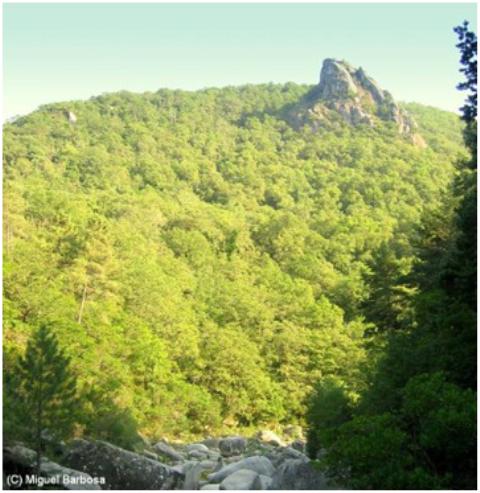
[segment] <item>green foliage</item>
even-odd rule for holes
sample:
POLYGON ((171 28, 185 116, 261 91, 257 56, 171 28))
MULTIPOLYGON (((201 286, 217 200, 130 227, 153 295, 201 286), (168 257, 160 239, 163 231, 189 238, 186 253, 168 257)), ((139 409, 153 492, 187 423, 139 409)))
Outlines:
MULTIPOLYGON (((336 477, 353 489, 435 489, 439 488, 470 489, 475 485, 476 455, 476 398, 474 393, 447 382, 443 373, 424 373, 411 378, 404 387, 398 407, 390 412, 366 414, 353 410, 357 415, 349 419, 347 414, 340 415, 338 410, 342 405, 338 397, 342 394, 324 395, 323 409, 333 408, 335 403, 340 407, 329 415, 322 412, 310 417, 310 422, 317 425, 312 428, 316 435, 309 437, 309 447, 315 446, 320 433, 323 444, 329 448, 324 460, 336 477), (324 417, 324 422, 319 421, 318 417, 324 417)), ((316 401, 317 410, 321 401, 316 401)), ((315 413, 315 406, 311 412, 315 413)))
MULTIPOLYGON (((309 447, 315 451, 320 437, 330 447, 325 461, 334 475, 351 488, 372 489, 476 489, 476 379, 477 375, 476 288, 476 177, 470 168, 476 168, 476 145, 472 141, 472 132, 476 134, 476 34, 469 32, 465 24, 455 29, 459 36, 465 75, 468 81, 459 85, 460 89, 475 90, 463 110, 467 126, 464 133, 465 142, 472 154, 472 158, 461 157, 457 163, 458 172, 448 192, 441 195, 441 203, 425 209, 421 224, 409 239, 398 237, 385 244, 373 254, 368 275, 370 294, 362 304, 364 314, 375 326, 377 334, 368 348, 374 364, 367 367, 366 375, 369 382, 350 411, 352 417, 345 422, 318 422, 318 408, 329 410, 338 400, 338 395, 323 395, 323 401, 313 401, 309 415, 310 426, 309 447)), ((447 152, 449 146, 437 141, 430 132, 438 122, 431 119, 430 110, 408 105, 426 123, 425 136, 432 147, 447 152)))
POLYGON ((418 375, 409 380, 404 390, 402 413, 407 428, 413 437, 414 452, 425 461, 427 467, 433 468, 433 472, 437 475, 448 480, 455 489, 472 488, 476 467, 476 395, 471 389, 463 389, 454 384, 448 383, 444 375, 440 373, 418 375))
POLYGON ((352 489, 434 489, 442 486, 441 482, 427 470, 419 466, 409 448, 409 437, 399 426, 396 419, 389 413, 372 416, 359 416, 338 428, 338 438, 332 445, 327 458, 333 473, 352 489))
POLYGON ((336 437, 334 435, 336 428, 351 419, 352 401, 345 389, 340 386, 333 380, 326 380, 319 384, 310 398, 308 412, 306 418, 309 425, 307 432, 307 450, 309 457, 316 458, 319 452, 334 443, 336 437))
POLYGON ((137 448, 141 448, 141 438, 136 430, 138 426, 135 420, 127 410, 105 410, 96 408, 95 415, 85 430, 86 434, 94 437, 98 439, 107 441, 125 449, 136 451, 137 448))
POLYGON ((37 467, 39 466, 40 454, 44 445, 42 435, 45 429, 54 434, 57 440, 67 438, 72 435, 75 423, 78 419, 77 409, 80 403, 77 398, 76 379, 70 367, 70 359, 59 346, 57 338, 50 328, 42 323, 27 342, 26 354, 20 358, 13 374, 7 374, 7 403, 11 398, 10 411, 15 410, 17 423, 22 427, 16 431, 35 447, 37 454, 37 467))
POLYGON ((415 105, 412 112, 431 147, 422 150, 387 125, 374 128, 352 128, 340 121, 328 129, 292 128, 282 116, 312 88, 294 84, 272 84, 187 92, 166 90, 138 95, 125 92, 103 95, 88 101, 50 104, 4 128, 4 340, 6 372, 10 374, 32 331, 40 321, 58 322, 57 336, 75 364, 83 401, 81 420, 85 434, 112 440, 134 448, 137 431, 154 436, 218 433, 225 427, 249 427, 304 420, 307 400, 316 385, 334 379, 352 399, 364 389, 368 339, 364 331, 377 332, 409 320, 411 295, 403 288, 416 256, 413 240, 426 210, 434 210, 456 171, 453 161, 466 152, 461 144, 462 127, 455 115, 415 105), (78 117, 74 126, 64 118, 67 107, 78 117), (393 301, 398 312, 383 321, 393 301), (94 385, 96 393, 85 392, 94 385), (395 287, 386 284, 395 278, 395 287))

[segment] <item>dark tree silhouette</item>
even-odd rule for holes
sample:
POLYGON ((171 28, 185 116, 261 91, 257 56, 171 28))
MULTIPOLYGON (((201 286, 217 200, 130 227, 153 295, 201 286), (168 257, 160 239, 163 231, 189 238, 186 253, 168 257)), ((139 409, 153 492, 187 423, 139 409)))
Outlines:
POLYGON ((76 380, 70 368, 70 360, 59 347, 57 339, 46 325, 41 325, 28 342, 25 355, 19 361, 17 374, 18 382, 18 391, 24 412, 30 417, 31 429, 31 440, 35 445, 37 456, 37 473, 40 468, 40 459, 43 446, 42 431, 46 429, 54 432, 57 437, 64 437, 69 435, 73 426, 76 408, 78 404, 76 394, 76 380))
POLYGON ((457 85, 457 89, 468 91, 467 99, 463 107, 461 108, 463 120, 467 123, 467 127, 465 131, 465 141, 472 153, 473 158, 471 164, 476 166, 477 142, 477 43, 477 37, 475 33, 469 30, 469 23, 465 20, 463 24, 454 28, 455 33, 458 35, 459 42, 456 46, 460 49, 461 55, 460 62, 462 66, 460 70, 465 76, 465 80, 457 85))

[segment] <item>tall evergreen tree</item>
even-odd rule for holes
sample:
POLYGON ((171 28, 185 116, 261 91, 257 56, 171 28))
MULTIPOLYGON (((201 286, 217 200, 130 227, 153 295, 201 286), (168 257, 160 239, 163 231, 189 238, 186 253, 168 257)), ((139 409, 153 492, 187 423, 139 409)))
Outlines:
POLYGON ((76 379, 70 367, 70 359, 59 346, 56 337, 47 325, 42 324, 28 341, 25 355, 19 360, 17 377, 18 391, 23 410, 30 418, 30 439, 35 446, 37 454, 37 472, 40 467, 40 458, 43 446, 42 431, 46 429, 53 430, 57 438, 68 436, 71 432, 74 424, 76 411, 78 403, 76 395, 76 379))
POLYGON ((462 25, 455 27, 454 30, 458 37, 459 43, 455 46, 460 49, 461 55, 460 62, 462 66, 460 70, 464 75, 466 80, 457 85, 458 90, 465 90, 469 92, 464 105, 461 109, 462 113, 462 117, 467 124, 465 132, 465 142, 471 151, 472 155, 471 165, 476 168, 477 142, 477 37, 475 33, 469 29, 469 24, 466 20, 462 25))

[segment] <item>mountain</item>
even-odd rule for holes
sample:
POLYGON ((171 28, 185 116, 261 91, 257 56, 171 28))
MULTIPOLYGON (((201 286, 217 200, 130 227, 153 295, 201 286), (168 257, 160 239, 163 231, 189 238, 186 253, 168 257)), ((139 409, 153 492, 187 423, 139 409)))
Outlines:
MULTIPOLYGON (((136 428, 151 436, 186 436, 256 427, 266 423, 278 426, 304 421, 306 401, 318 381, 336 380, 354 398, 366 384, 364 368, 371 362, 368 344, 378 328, 375 317, 386 298, 372 299, 385 275, 408 274, 417 260, 416 242, 423 219, 440 205, 456 172, 455 162, 465 155, 458 116, 416 104, 399 104, 361 70, 331 59, 324 61, 319 85, 276 84, 250 85, 192 92, 162 89, 154 93, 134 94, 126 92, 101 95, 90 100, 53 103, 4 126, 4 357, 7 382, 33 328, 48 321, 73 362, 81 386, 84 405, 78 414, 81 434, 127 443, 136 428)), ((29 425, 7 408, 5 421, 13 436, 29 425)), ((395 307, 409 307, 408 289, 395 298, 395 307)))

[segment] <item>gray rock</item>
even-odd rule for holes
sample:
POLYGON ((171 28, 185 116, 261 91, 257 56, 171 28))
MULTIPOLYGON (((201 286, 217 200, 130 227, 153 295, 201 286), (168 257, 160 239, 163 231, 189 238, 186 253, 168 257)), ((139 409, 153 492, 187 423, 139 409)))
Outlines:
POLYGON ((319 490, 338 489, 326 476, 322 471, 316 469, 311 462, 306 462, 300 459, 288 459, 279 466, 272 478, 272 482, 268 489, 273 490, 319 490))
POLYGON ((208 480, 214 483, 220 482, 228 476, 237 471, 243 469, 247 469, 267 476, 272 477, 275 471, 272 462, 267 457, 261 456, 251 456, 253 457, 248 457, 238 462, 227 465, 220 470, 209 475, 208 480))
POLYGON ((75 114, 73 112, 69 111, 68 110, 67 115, 68 121, 73 124, 77 122, 77 118, 75 114))
MULTIPOLYGON (((56 487, 55 489, 80 490, 100 490, 103 483, 98 479, 94 479, 88 474, 84 472, 65 467, 49 460, 45 457, 41 457, 40 470, 40 476, 50 485, 56 487)), ((31 474, 36 472, 36 452, 20 444, 3 447, 3 453, 4 467, 7 469, 13 467, 17 473, 26 474, 31 474)))
POLYGON ((199 487, 199 483, 201 474, 204 470, 201 464, 197 462, 188 462, 184 464, 184 473, 185 477, 182 490, 197 490, 199 487))
POLYGON ((274 466, 277 467, 286 460, 293 459, 301 460, 308 463, 310 459, 303 453, 290 447, 286 447, 277 449, 278 451, 272 459, 274 466))
POLYGON ((262 475, 258 475, 255 480, 253 484, 251 489, 256 490, 268 490, 271 484, 272 484, 272 480, 273 479, 268 476, 262 475))
POLYGON ((65 464, 74 469, 88 473, 93 477, 105 478, 106 483, 103 489, 163 489, 174 486, 179 478, 179 474, 168 466, 135 453, 127 451, 103 441, 97 441, 75 440, 72 444, 64 459, 65 464))
POLYGON ((150 459, 154 460, 158 460, 158 455, 148 450, 144 450, 142 453, 144 456, 150 459))
POLYGON ((242 455, 236 455, 234 456, 226 457, 224 460, 225 463, 228 464, 234 463, 239 461, 243 459, 245 457, 242 455))
POLYGON ((217 459, 216 468, 215 466, 214 472, 216 472, 220 470, 225 466, 224 459, 221 457, 219 457, 218 461, 217 459))
POLYGON ((23 467, 34 467, 36 460, 36 453, 32 450, 19 443, 16 443, 11 445, 3 447, 3 456, 4 462, 8 462, 23 467))
POLYGON ((209 448, 205 445, 201 443, 197 443, 193 444, 187 445, 186 449, 188 453, 192 452, 193 451, 201 452, 205 454, 208 454, 209 452, 209 448))
POLYGON ((103 483, 96 478, 92 478, 89 474, 71 469, 50 461, 46 461, 41 463, 40 474, 50 479, 53 478, 57 479, 54 484, 63 486, 66 490, 100 490, 103 483))
POLYGON ((184 457, 170 446, 167 444, 163 442, 157 442, 153 447, 154 451, 161 456, 167 457, 169 459, 176 461, 183 461, 184 457))
POLYGON ((220 484, 206 484, 199 489, 201 490, 220 490, 220 484))
POLYGON ((333 59, 325 59, 322 66, 320 77, 320 81, 318 89, 319 98, 328 100, 345 99, 357 95, 358 91, 353 79, 351 75, 344 64, 333 59))
POLYGON ((383 90, 380 88, 376 82, 365 74, 364 70, 360 67, 355 73, 356 78, 365 90, 367 90, 372 96, 374 100, 377 104, 381 104, 385 101, 386 97, 383 90))
POLYGON ((208 459, 213 461, 217 462, 222 458, 221 454, 215 451, 210 451, 208 455, 208 459))
POLYGON ((218 466, 218 462, 217 462, 213 460, 204 460, 200 462, 201 467, 205 470, 209 470, 213 471, 218 466))
POLYGON ((241 469, 234 472, 230 475, 223 479, 220 485, 220 490, 252 490, 255 481, 259 475, 254 471, 247 469, 241 469))
POLYGON ((241 454, 246 450, 247 445, 247 441, 245 438, 238 436, 233 436, 224 438, 219 441, 219 448, 222 456, 227 457, 236 455, 241 454))
POLYGON ((206 459, 209 455, 208 452, 206 452, 198 450, 192 450, 188 452, 188 457, 191 459, 202 460, 206 459))
POLYGON ((218 449, 219 447, 219 445, 220 439, 216 438, 209 438, 202 440, 202 442, 201 443, 208 447, 210 449, 218 449))
POLYGON ((175 465, 170 467, 171 471, 177 474, 178 475, 184 475, 185 463, 184 461, 183 463, 179 463, 175 465))

